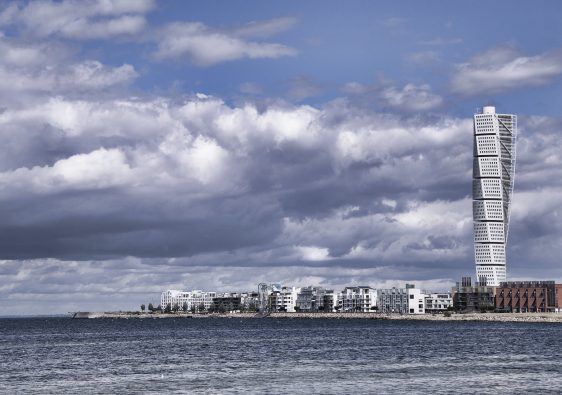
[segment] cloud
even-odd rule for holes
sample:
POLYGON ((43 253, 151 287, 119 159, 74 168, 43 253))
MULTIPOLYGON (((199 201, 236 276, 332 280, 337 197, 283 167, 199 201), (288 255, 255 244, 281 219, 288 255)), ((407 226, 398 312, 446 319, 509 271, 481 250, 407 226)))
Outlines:
POLYGON ((413 64, 418 65, 425 65, 434 64, 440 62, 441 60, 439 53, 435 51, 421 51, 410 54, 406 56, 407 61, 413 64))
POLYGON ((244 40, 237 33, 214 30, 201 23, 172 23, 163 29, 157 48, 153 55, 155 59, 160 60, 189 58, 195 65, 208 66, 218 63, 246 58, 252 59, 263 58, 274 58, 296 55, 296 50, 282 44, 257 42, 244 40))
POLYGON ((263 90, 263 89, 259 84, 250 82, 245 82, 247 83, 242 83, 239 88, 240 92, 247 94, 253 94, 251 95, 261 94, 263 90))
POLYGON ((542 54, 533 56, 526 56, 513 48, 505 47, 500 47, 488 51, 474 57, 467 62, 457 65, 451 81, 451 88, 454 93, 469 96, 483 94, 495 94, 522 87, 546 85, 562 73, 562 58, 560 51, 546 52, 542 54))
POLYGON ((368 88, 364 85, 360 83, 353 81, 345 84, 341 87, 341 91, 344 93, 349 94, 362 94, 368 91, 368 88))
POLYGON ((71 59, 67 49, 56 44, 24 44, 13 41, 0 36, 0 49, 5 55, 0 59, 0 88, 10 95, 3 95, 0 99, 0 104, 8 104, 26 100, 37 100, 36 94, 52 95, 65 94, 91 93, 128 85, 139 76, 133 65, 125 64, 116 67, 103 64, 98 61, 90 60, 75 61, 71 59), (27 95, 34 95, 31 99, 27 95))
POLYGON ((11 5, 2 11, 0 15, 0 24, 9 25, 16 25, 22 27, 25 32, 41 37, 46 37, 54 35, 70 39, 105 39, 116 36, 125 36, 139 33, 144 29, 146 22, 143 15, 154 7, 154 2, 150 0, 89 0, 83 1, 69 0, 58 2, 48 1, 42 1, 32 2, 21 7, 11 5))
POLYGON ((433 93, 430 86, 425 84, 423 85, 407 84, 401 89, 397 88, 393 86, 386 88, 381 92, 380 96, 384 103, 391 107, 408 111, 424 111, 436 108, 442 105, 443 101, 439 95, 433 93))
POLYGON ((242 37, 268 37, 290 29, 297 23, 297 19, 293 17, 281 17, 265 21, 251 22, 234 30, 232 34, 242 37))
POLYGON ((292 79, 288 81, 288 95, 292 98, 298 100, 302 100, 306 98, 315 96, 321 93, 321 89, 319 85, 310 77, 306 76, 300 76, 292 79))
MULTIPOLYGON (((160 97, 127 99, 46 97, 26 106, 12 106, 0 113, 0 234, 0 298, 35 308, 38 302, 62 298, 56 306, 64 311, 86 308, 124 308, 157 299, 158 292, 167 287, 231 290, 253 289, 259 281, 277 281, 297 285, 315 284, 331 287, 362 283, 378 286, 402 285, 406 280, 428 287, 444 288, 462 274, 473 272, 471 203, 472 119, 381 113, 358 108, 341 99, 320 107, 280 103, 257 107, 251 104, 229 105, 219 98, 199 94, 178 101, 160 97)), ((562 158, 558 133, 562 120, 545 117, 521 118, 515 193, 508 255, 510 277, 529 277, 528 261, 539 269, 549 268, 549 277, 562 274, 558 268, 560 225, 551 219, 562 214, 562 158)))

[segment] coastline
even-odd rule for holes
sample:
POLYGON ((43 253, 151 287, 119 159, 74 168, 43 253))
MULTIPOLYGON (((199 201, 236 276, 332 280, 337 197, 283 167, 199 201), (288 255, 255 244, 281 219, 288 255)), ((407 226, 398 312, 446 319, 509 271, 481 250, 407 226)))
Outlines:
POLYGON ((271 313, 265 316, 255 313, 200 314, 184 313, 175 313, 171 314, 159 313, 115 312, 75 312, 71 318, 76 319, 164 319, 175 318, 208 319, 212 318, 219 319, 329 319, 359 319, 382 320, 425 321, 475 321, 498 322, 543 322, 562 323, 562 314, 558 313, 471 313, 459 314, 455 313, 448 317, 441 314, 405 315, 397 314, 367 313, 291 313, 281 312, 271 313))

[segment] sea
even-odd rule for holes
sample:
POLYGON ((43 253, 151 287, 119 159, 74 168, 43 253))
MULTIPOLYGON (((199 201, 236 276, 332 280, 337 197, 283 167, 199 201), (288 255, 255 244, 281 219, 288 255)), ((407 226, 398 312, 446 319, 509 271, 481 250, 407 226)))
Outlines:
POLYGON ((394 394, 562 393, 562 323, 453 322, 321 319, 228 319, 96 319, 76 320, 60 318, 0 318, 0 394, 60 393, 77 394, 126 394, 130 393, 169 394, 394 394))

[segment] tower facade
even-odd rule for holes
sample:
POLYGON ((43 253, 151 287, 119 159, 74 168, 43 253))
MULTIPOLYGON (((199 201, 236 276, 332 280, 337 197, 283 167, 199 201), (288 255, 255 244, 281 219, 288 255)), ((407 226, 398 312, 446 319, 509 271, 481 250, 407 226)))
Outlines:
POLYGON ((513 193, 516 153, 517 115, 507 114, 497 114, 493 106, 484 106, 481 113, 474 114, 474 149, 473 172, 473 209, 474 243, 476 274, 478 280, 490 286, 499 286, 500 282, 506 281, 506 245, 508 236, 511 202, 513 193))

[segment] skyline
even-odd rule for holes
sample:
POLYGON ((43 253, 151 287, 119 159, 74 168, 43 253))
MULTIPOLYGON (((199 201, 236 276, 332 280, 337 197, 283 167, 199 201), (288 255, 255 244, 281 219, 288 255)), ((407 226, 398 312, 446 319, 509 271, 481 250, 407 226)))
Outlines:
POLYGON ((510 230, 508 279, 561 280, 562 228, 557 218, 562 212, 561 119, 562 28, 558 20, 562 5, 552 0, 533 7, 524 2, 500 1, 482 7, 472 4, 402 2, 398 4, 359 1, 348 4, 313 1, 305 3, 219 2, 194 3, 142 1, 5 2, 0 5, 0 137, 0 315, 133 308, 165 289, 210 289, 221 291, 255 289, 259 282, 331 287, 365 284, 385 288, 411 281, 426 290, 447 289, 463 275, 474 273, 472 209, 472 116, 477 107, 494 104, 498 113, 518 114, 518 161, 510 230))

